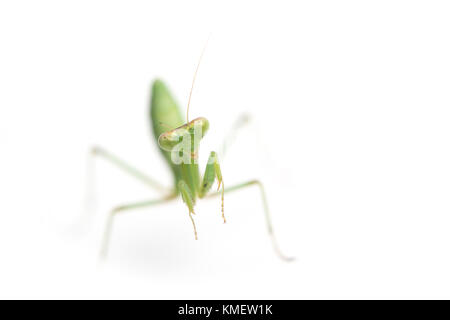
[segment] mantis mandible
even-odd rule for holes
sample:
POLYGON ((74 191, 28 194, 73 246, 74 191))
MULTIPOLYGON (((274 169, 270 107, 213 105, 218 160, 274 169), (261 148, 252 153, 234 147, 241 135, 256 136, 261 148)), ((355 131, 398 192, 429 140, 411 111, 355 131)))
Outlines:
POLYGON ((153 200, 131 203, 118 206, 111 210, 107 219, 100 256, 105 258, 107 253, 114 219, 117 214, 138 208, 149 207, 176 199, 180 196, 187 207, 188 214, 193 227, 195 239, 198 239, 197 231, 193 215, 195 214, 194 209, 197 199, 219 196, 221 200, 221 215, 224 223, 226 223, 224 208, 224 194, 253 186, 259 187, 268 231, 275 251, 282 260, 293 260, 283 255, 280 250, 274 234, 265 191, 262 183, 256 179, 225 188, 217 152, 211 151, 203 176, 200 175, 198 160, 199 143, 209 128, 209 122, 205 117, 199 117, 189 121, 189 106, 198 69, 205 49, 204 48, 195 71, 189 95, 185 120, 181 111, 166 85, 161 80, 155 79, 151 89, 150 116, 153 133, 162 154, 173 174, 173 187, 168 190, 155 180, 101 147, 92 148, 92 154, 103 158, 150 187, 155 189, 161 193, 161 197, 153 200), (208 193, 216 180, 218 184, 217 192, 208 193))

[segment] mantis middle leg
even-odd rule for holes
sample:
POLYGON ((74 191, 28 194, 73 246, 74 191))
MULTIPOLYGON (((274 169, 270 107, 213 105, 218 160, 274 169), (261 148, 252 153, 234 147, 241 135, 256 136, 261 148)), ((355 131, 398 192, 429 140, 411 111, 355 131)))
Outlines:
POLYGON ((116 215, 121 212, 133 209, 148 207, 159 204, 163 203, 168 202, 176 197, 176 194, 164 197, 160 199, 139 202, 122 205, 115 208, 110 212, 108 216, 104 233, 100 255, 101 258, 106 258, 107 253, 110 241, 111 231, 113 226, 113 222, 116 215))
MULTIPOLYGON (((280 249, 276 238, 274 232, 267 200, 267 198, 263 184, 258 180, 250 180, 252 181, 245 182, 225 189, 225 193, 227 193, 253 186, 258 186, 259 188, 263 204, 263 207, 266 221, 268 232, 271 238, 274 249, 277 254, 281 259, 287 261, 291 261, 295 258, 285 256, 280 249)), ((218 192, 213 194, 208 195, 208 197, 212 197, 222 195, 218 192)))

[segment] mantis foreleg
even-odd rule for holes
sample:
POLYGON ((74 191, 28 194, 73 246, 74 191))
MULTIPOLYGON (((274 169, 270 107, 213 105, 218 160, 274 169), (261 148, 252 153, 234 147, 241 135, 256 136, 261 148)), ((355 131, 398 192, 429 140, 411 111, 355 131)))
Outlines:
POLYGON ((226 220, 224 214, 224 185, 222 176, 220 166, 216 152, 212 151, 209 157, 208 161, 203 178, 202 184, 200 187, 199 197, 201 198, 205 196, 212 186, 216 178, 218 182, 218 191, 222 185, 221 200, 221 207, 222 217, 225 224, 226 220))
POLYGON ((188 206, 189 212, 189 216, 193 225, 195 237, 196 240, 198 240, 197 232, 194 220, 192 216, 192 214, 196 214, 194 212, 195 199, 192 194, 192 192, 189 187, 187 183, 185 181, 181 180, 180 182, 179 180, 178 187, 180 192, 183 200, 186 204, 188 206))

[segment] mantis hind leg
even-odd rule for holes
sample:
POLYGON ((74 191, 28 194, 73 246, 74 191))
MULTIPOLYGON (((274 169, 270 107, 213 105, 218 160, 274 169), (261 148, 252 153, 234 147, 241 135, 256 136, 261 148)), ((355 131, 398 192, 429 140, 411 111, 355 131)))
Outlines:
POLYGON ((111 163, 126 173, 147 185, 162 193, 167 193, 171 191, 155 180, 127 163, 121 159, 104 149, 97 146, 92 148, 91 153, 92 156, 100 157, 111 163))
POLYGON ((118 206, 109 213, 106 224, 103 237, 102 245, 100 253, 100 258, 106 258, 110 241, 111 233, 115 216, 119 213, 133 209, 143 208, 144 207, 148 207, 159 204, 167 202, 176 197, 175 193, 174 195, 167 196, 163 198, 154 200, 132 203, 118 206))
MULTIPOLYGON (((295 259, 292 257, 288 257, 282 253, 278 244, 277 240, 275 236, 270 213, 268 205, 267 198, 263 184, 258 180, 253 180, 243 183, 230 187, 225 190, 225 193, 236 191, 242 189, 253 186, 258 186, 261 194, 267 227, 269 235, 270 235, 273 247, 278 256, 283 260, 288 261, 292 261, 295 259)), ((209 195, 212 196, 218 196, 221 194, 219 193, 209 195)))

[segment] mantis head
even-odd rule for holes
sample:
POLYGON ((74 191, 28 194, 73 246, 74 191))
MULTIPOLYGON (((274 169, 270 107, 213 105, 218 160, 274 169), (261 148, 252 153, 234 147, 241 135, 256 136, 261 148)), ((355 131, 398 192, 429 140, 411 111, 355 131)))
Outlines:
POLYGON ((161 134, 158 139, 158 143, 161 148, 166 151, 173 151, 174 148, 182 143, 187 143, 190 150, 191 149, 197 148, 194 146, 198 146, 198 142, 204 137, 209 128, 209 121, 203 117, 199 117, 179 127, 161 134))

